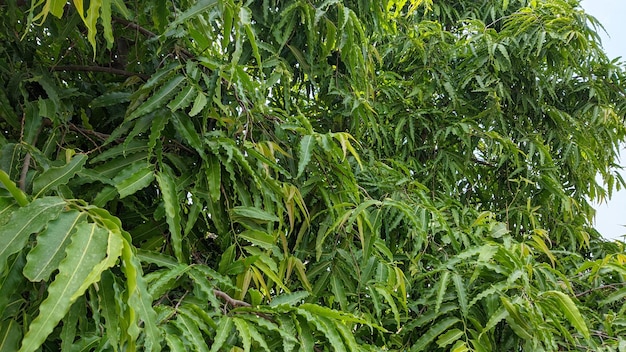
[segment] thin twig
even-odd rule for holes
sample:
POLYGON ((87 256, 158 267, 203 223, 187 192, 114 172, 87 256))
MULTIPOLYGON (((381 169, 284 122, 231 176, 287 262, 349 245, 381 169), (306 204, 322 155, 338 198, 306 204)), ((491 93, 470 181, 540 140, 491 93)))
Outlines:
POLYGON ((70 71, 93 72, 101 72, 130 77, 136 76, 146 80, 151 76, 145 74, 132 72, 127 71, 110 67, 96 66, 69 65, 68 65, 62 66, 57 66, 49 68, 53 71, 70 71))
POLYGON ((229 305, 230 305, 235 308, 238 307, 250 307, 252 306, 248 303, 244 301, 238 300, 231 297, 226 293, 222 291, 215 289, 214 290, 214 295, 217 297, 221 298, 229 305))

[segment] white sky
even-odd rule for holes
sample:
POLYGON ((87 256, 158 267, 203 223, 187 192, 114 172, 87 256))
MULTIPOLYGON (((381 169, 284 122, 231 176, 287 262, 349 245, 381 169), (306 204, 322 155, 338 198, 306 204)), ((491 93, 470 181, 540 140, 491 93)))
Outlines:
MULTIPOLYGON (((600 31, 604 48, 610 58, 622 57, 622 60, 626 59, 626 41, 624 41, 623 36, 626 32, 626 22, 624 18, 626 15, 626 0, 584 0, 580 3, 585 11, 598 19, 604 27, 607 33, 600 31)), ((614 195, 608 203, 597 206, 596 223, 596 227, 601 234, 610 239, 620 238, 626 234, 626 190, 622 190, 614 195)), ((621 166, 626 166, 626 150, 623 150, 621 166)), ((626 178, 626 172, 622 172, 623 177, 626 178)))

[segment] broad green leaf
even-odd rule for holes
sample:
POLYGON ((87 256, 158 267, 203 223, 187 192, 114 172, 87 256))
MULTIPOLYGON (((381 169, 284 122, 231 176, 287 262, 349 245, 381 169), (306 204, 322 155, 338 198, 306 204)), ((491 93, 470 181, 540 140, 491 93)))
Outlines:
POLYGON ((565 316, 572 325, 578 331, 587 339, 591 338, 590 337, 590 333, 586 323, 578 308, 571 298, 563 292, 557 291, 549 291, 541 293, 541 296, 548 297, 552 298, 558 305, 558 311, 564 314, 565 316))
POLYGON ((119 195, 121 199, 136 192, 148 186, 152 183, 155 177, 152 166, 148 165, 138 170, 128 177, 115 183, 115 186, 119 195))
POLYGON ((169 228, 174 254, 179 262, 186 262, 186 260, 183 256, 182 241, 182 234, 180 208, 175 182, 172 176, 167 172, 160 172, 156 177, 161 191, 166 213, 166 217, 169 228))
POLYGON ((22 332, 23 330, 19 323, 13 319, 8 319, 0 322, 0 352, 11 352, 15 351, 19 348, 19 344, 22 337, 22 332))
POLYGON ((410 351, 413 352, 423 351, 433 342, 435 338, 443 333, 449 329, 460 321, 457 317, 448 317, 439 321, 435 324, 425 333, 418 339, 416 343, 412 345, 410 351))
POLYGON ((52 272, 57 269, 59 264, 65 256, 65 250, 70 241, 71 236, 78 225, 85 220, 85 215, 75 210, 61 213, 58 218, 48 223, 46 229, 37 236, 37 245, 27 254, 27 262, 24 268, 24 276, 34 282, 48 279, 52 272))
POLYGON ((222 347, 226 341, 230 336, 233 325, 233 318, 226 316, 222 316, 219 322, 219 324, 210 352, 218 352, 222 347))
POLYGON ((253 244, 266 249, 271 249, 275 247, 276 243, 276 239, 274 236, 262 231, 254 230, 246 230, 237 235, 237 236, 246 240, 253 244))
POLYGON ((299 178, 303 173, 306 167, 310 161, 314 146, 315 146, 315 139, 313 135, 306 135, 301 138, 299 149, 299 155, 298 170, 296 178, 299 178))
POLYGON ((59 266, 59 272, 48 288, 48 296, 39 306, 39 315, 32 321, 22 342, 20 352, 36 351, 67 312, 77 296, 81 295, 85 291, 79 292, 80 288, 85 286, 85 281, 88 277, 92 268, 102 260, 106 254, 107 246, 108 231, 94 224, 83 223, 78 225, 76 231, 72 236, 71 241, 66 250, 66 256, 59 266))
POLYGON ((65 165, 61 167, 51 167, 33 180, 33 193, 36 194, 35 198, 53 188, 59 185, 65 184, 80 171, 81 171, 87 159, 87 154, 77 154, 65 165))
POLYGON ((135 110, 129 114, 125 121, 131 121, 139 117, 150 113, 161 107, 165 106, 169 102, 169 97, 177 92, 179 88, 178 86, 185 80, 185 77, 181 75, 176 75, 178 76, 173 77, 146 101, 142 104, 135 110))
POLYGON ((3 246, 0 246, 0 274, 4 271, 6 265, 6 261, 9 256, 21 250, 28 240, 29 236, 33 233, 41 231, 47 224, 50 221, 57 218, 66 204, 63 199, 56 197, 43 197, 35 200, 28 205, 20 208, 13 212, 8 223, 2 226, 0 230, 0 238, 2 238, 3 246))

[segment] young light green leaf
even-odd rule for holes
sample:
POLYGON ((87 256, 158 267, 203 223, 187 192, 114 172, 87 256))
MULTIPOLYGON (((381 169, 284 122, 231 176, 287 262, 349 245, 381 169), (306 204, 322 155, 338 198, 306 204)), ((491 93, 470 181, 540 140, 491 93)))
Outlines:
POLYGON ((48 222, 58 217, 62 210, 66 204, 63 199, 56 197, 46 197, 37 199, 26 206, 18 209, 13 212, 8 223, 2 226, 0 230, 0 238, 2 238, 3 246, 0 246, 0 273, 4 272, 7 258, 11 255, 21 250, 26 243, 31 234, 42 230, 46 226, 48 222))
POLYGON ((34 282, 43 280, 47 280, 52 272, 57 269, 59 264, 65 256, 65 250, 70 241, 71 236, 77 226, 85 219, 85 215, 77 211, 74 210, 61 213, 58 218, 48 223, 47 227, 42 233, 37 236, 37 245, 27 254, 27 264, 25 265, 23 273, 28 279, 34 282))
POLYGON ((184 22, 202 13, 207 12, 211 8, 217 4, 217 0, 202 0, 197 2, 190 8, 186 11, 176 17, 176 20, 169 24, 169 28, 172 29, 184 22))
POLYGON ((115 186, 121 198, 123 198, 136 192, 148 186, 152 183, 155 178, 152 166, 148 165, 138 170, 128 177, 116 183, 115 186))
POLYGON ((166 218, 169 228, 175 257, 176 257, 179 262, 186 262, 185 258, 183 258, 182 241, 182 233, 181 222, 180 207, 177 195, 176 186, 174 179, 168 172, 160 172, 156 177, 161 191, 166 213, 166 218))
POLYGON ((165 106, 168 102, 170 96, 178 91, 179 87, 178 87, 185 79, 185 77, 181 75, 178 75, 171 79, 146 101, 142 104, 127 117, 124 121, 131 121, 139 117, 147 114, 152 112, 161 107, 165 106))
POLYGON ((296 178, 299 178, 303 173, 306 167, 310 161, 314 146, 315 146, 315 139, 313 135, 304 135, 300 141, 299 154, 298 170, 296 178))
POLYGON ((82 170, 83 166, 87 160, 87 154, 77 154, 65 165, 61 167, 52 167, 44 172, 34 179, 33 184, 33 193, 36 194, 35 198, 37 198, 53 187, 66 183, 80 171, 82 170))
POLYGON ((39 315, 33 320, 22 342, 20 352, 29 352, 37 350, 67 312, 76 297, 83 293, 79 291, 88 277, 92 268, 102 260, 106 254, 108 231, 94 224, 83 223, 77 226, 77 230, 72 236, 71 243, 67 246, 65 259, 59 264, 59 272, 48 288, 48 296, 40 305, 39 315))

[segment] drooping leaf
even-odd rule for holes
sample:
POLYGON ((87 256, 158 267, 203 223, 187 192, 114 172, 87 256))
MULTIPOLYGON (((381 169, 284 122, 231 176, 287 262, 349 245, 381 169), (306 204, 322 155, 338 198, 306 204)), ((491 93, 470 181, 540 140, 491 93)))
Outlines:
POLYGON ((40 231, 46 226, 48 222, 58 217, 62 210, 66 204, 63 199, 56 197, 43 197, 35 200, 28 205, 20 208, 12 213, 9 222, 0 229, 0 236, 3 240, 4 245, 0 249, 0 273, 4 271, 7 258, 11 255, 19 251, 23 248, 31 234, 40 231))
POLYGON ((84 221, 86 215, 74 210, 61 213, 57 219, 49 222, 45 230, 37 236, 37 245, 27 254, 27 262, 24 268, 24 275, 30 280, 34 282, 48 279, 52 272, 57 269, 60 262, 65 258, 67 245, 70 243, 71 236, 79 224, 84 221))
POLYGON ((106 256, 108 232, 95 224, 82 223, 77 226, 76 231, 71 238, 71 242, 66 249, 66 256, 59 265, 59 272, 48 288, 48 297, 41 303, 39 314, 31 323, 23 340, 20 352, 34 351, 38 349, 66 313, 77 296, 83 294, 78 290, 83 286, 92 268, 106 256))
POLYGON ((171 237, 175 257, 177 258, 179 262, 186 262, 185 258, 183 257, 182 240, 182 233, 181 222, 180 207, 177 195, 176 185, 172 176, 166 172, 161 172, 156 175, 160 190, 161 190, 166 213, 166 217, 171 237))

